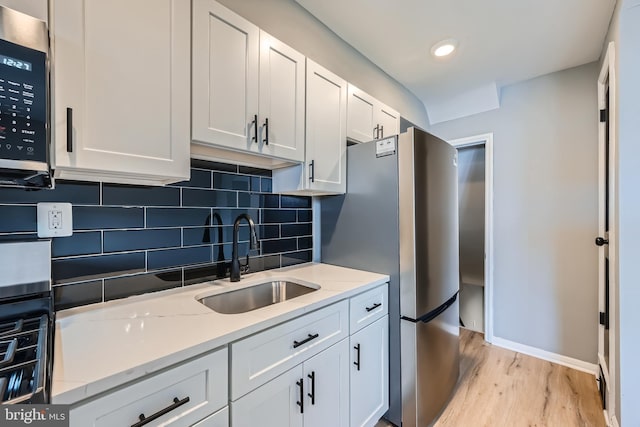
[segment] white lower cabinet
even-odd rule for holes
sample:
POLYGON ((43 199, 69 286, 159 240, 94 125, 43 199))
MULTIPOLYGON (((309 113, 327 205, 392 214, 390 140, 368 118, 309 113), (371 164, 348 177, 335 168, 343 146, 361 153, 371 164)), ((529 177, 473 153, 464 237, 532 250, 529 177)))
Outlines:
MULTIPOLYGON (((191 426, 227 405, 228 401, 228 354, 226 347, 147 378, 74 408, 70 412, 70 427, 104 427, 146 425, 179 427, 191 426), (151 417, 154 421, 145 424, 151 417)), ((215 422, 201 426, 224 426, 218 418, 215 422)))
POLYGON ((374 426, 383 414, 387 411, 389 398, 388 369, 388 315, 385 316, 357 332, 350 337, 351 356, 350 373, 350 427, 374 426))
POLYGON ((181 363, 76 405, 70 411, 70 427, 152 426, 177 427, 338 427, 373 426, 388 408, 388 285, 384 284, 344 300, 329 305, 233 342, 229 346, 181 363))
POLYGON ((282 427, 298 427, 303 425, 303 415, 298 404, 300 397, 300 387, 299 383, 303 374, 302 365, 299 365, 272 380, 235 402, 231 402, 231 425, 237 427, 241 426, 282 427))
POLYGON ((193 426, 195 427, 229 427, 229 410, 226 405, 224 408, 212 415, 202 420, 193 426))
POLYGON ((233 427, 291 427, 295 426, 314 427, 349 427, 349 340, 345 339, 279 376, 231 404, 231 422, 233 427))

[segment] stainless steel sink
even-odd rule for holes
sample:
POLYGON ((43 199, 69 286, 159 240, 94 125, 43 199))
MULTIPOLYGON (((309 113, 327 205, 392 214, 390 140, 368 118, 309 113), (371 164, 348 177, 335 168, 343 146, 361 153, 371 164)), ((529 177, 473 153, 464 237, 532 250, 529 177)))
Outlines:
POLYGON ((216 312, 224 314, 232 314, 243 313, 295 298, 318 290, 317 288, 294 282, 285 280, 275 280, 240 289, 230 291, 201 298, 198 301, 216 312))

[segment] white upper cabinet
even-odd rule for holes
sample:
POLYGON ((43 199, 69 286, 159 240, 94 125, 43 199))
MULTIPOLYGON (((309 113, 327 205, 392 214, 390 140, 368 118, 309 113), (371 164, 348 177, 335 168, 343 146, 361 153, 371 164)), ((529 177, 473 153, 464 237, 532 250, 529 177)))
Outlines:
POLYGON ((260 78, 259 115, 261 126, 260 141, 252 147, 259 147, 257 151, 261 151, 274 156, 302 162, 304 158, 305 146, 305 56, 279 41, 263 31, 260 31, 260 78))
POLYGON ((370 141, 376 138, 376 130, 374 129, 377 125, 375 112, 377 102, 373 97, 362 91, 353 85, 349 83, 348 94, 348 116, 347 125, 348 123, 347 137, 352 140, 362 142, 370 141))
POLYGON ((307 58, 306 77, 306 147, 305 164, 292 167, 273 170, 273 191, 277 193, 316 195, 341 194, 346 192, 346 113, 347 82, 311 60, 307 58))
MULTIPOLYGON (((193 66, 192 103, 193 109, 192 134, 193 142, 201 146, 229 148, 241 152, 251 152, 298 162, 304 161, 304 142, 305 56, 266 33, 253 24, 213 0, 193 0, 193 66)), ((206 156, 207 151, 200 148, 197 154, 206 156)))
POLYGON ((370 95, 349 83, 348 104, 348 126, 347 135, 348 139, 357 142, 366 142, 399 133, 399 127, 400 117, 399 113, 387 106, 370 95))
POLYGON ((192 137, 194 141, 238 149, 247 150, 255 143, 257 122, 253 123, 258 112, 259 42, 259 29, 254 25, 213 0, 193 0, 192 107, 192 137))
POLYGON ((53 70, 53 165, 56 177, 86 180, 157 185, 180 181, 189 178, 190 104, 190 2, 182 0, 140 0, 133 2, 126 0, 65 0, 52 2, 51 19, 53 70))
POLYGON ((380 107, 377 111, 378 115, 377 124, 379 126, 378 131, 379 129, 378 139, 390 136, 399 134, 400 124, 400 116, 398 112, 385 105, 380 102, 380 107))
POLYGON ((306 167, 308 188, 317 192, 340 193, 346 192, 346 154, 347 82, 316 63, 307 59, 307 104, 306 137, 306 167))

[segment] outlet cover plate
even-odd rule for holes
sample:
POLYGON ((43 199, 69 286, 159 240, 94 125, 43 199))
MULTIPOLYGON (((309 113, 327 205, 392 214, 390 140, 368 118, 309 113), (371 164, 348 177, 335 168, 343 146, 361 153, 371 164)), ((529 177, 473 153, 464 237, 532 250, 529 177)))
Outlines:
POLYGON ((72 207, 71 203, 54 202, 52 203, 37 203, 37 225, 38 237, 62 237, 71 236, 73 232, 73 228, 72 207))

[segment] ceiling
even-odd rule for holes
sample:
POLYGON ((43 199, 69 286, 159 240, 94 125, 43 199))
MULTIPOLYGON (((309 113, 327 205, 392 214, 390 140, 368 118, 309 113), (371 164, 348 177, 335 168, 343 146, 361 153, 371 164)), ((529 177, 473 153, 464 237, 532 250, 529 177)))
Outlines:
POLYGON ((337 34, 411 91, 424 102, 428 111, 452 97, 460 99, 467 92, 477 93, 479 88, 500 87, 549 73, 592 62, 599 58, 616 0, 355 0, 295 0, 337 34), (460 44, 454 54, 446 59, 436 59, 429 53, 433 44, 448 38, 456 38, 460 44))

